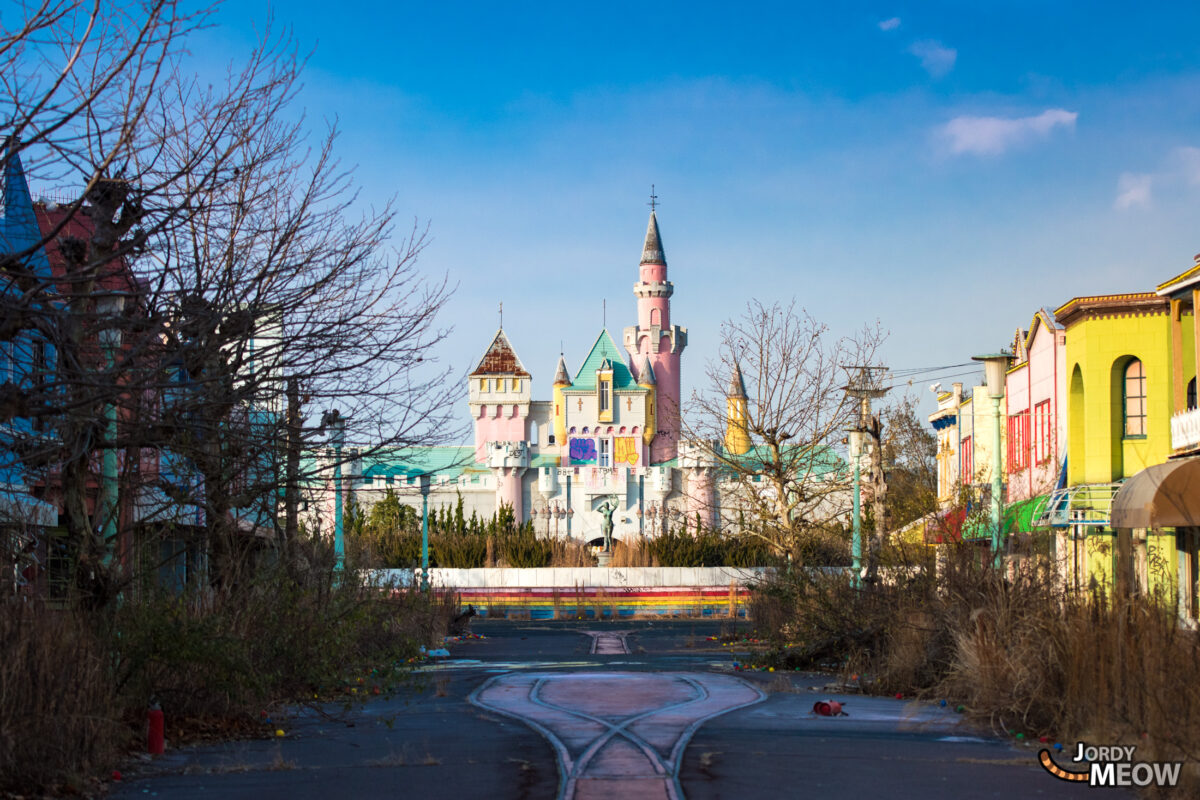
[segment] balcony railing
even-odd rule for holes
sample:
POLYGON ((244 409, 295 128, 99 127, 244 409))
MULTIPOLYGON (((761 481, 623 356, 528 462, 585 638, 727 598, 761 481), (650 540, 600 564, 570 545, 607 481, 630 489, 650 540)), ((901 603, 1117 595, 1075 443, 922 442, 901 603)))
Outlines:
POLYGON ((1200 409, 1193 409, 1172 415, 1171 424, 1171 432, 1172 448, 1177 451, 1190 450, 1200 447, 1200 409))

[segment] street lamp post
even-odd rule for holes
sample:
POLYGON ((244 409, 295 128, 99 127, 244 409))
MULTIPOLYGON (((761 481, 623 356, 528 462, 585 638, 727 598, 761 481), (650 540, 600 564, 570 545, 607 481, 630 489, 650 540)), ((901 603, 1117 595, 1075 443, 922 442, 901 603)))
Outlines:
POLYGON ((421 474, 419 478, 419 486, 422 498, 422 533, 420 590, 427 593, 429 589, 429 539, 428 516, 428 498, 430 491, 431 478, 429 474, 421 474))
MULTIPOLYGON (((116 404, 110 400, 105 403, 104 412, 106 446, 102 454, 100 499, 102 536, 104 544, 103 560, 107 564, 112 557, 117 537, 117 490, 118 462, 116 444, 118 433, 116 404)), ((112 371, 116 363, 116 355, 121 345, 121 329, 116 325, 124 305, 123 297, 107 297, 97 301, 97 313, 112 323, 98 332, 107 371, 112 371)), ((113 376, 109 378, 115 385, 117 377, 113 376)))
POLYGON ((985 377, 987 390, 992 402, 994 422, 991 485, 991 545, 993 553, 993 565, 998 568, 1002 565, 1001 540, 1001 511, 1002 475, 1003 463, 1001 455, 1001 405, 1005 392, 1005 377, 1012 355, 1004 352, 972 357, 974 360, 983 361, 985 368, 985 377))
POLYGON ((342 450, 344 443, 345 420, 336 409, 326 413, 324 421, 329 430, 329 441, 334 453, 334 536, 335 570, 341 572, 344 566, 344 529, 342 471, 342 450))
POLYGON ((860 464, 865 436, 865 432, 858 429, 849 430, 849 454, 853 463, 852 531, 852 577, 851 581, 854 588, 859 588, 861 581, 862 559, 861 508, 861 493, 860 464))

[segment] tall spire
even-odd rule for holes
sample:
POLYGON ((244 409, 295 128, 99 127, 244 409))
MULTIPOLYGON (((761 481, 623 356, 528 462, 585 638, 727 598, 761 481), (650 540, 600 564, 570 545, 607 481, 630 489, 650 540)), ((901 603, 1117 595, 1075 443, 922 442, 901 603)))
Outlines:
POLYGON ((653 386, 657 383, 651 363, 648 356, 643 354, 641 364, 638 371, 638 384, 644 386, 653 386))
POLYGON ((571 385, 571 381, 569 375, 564 356, 560 354, 553 383, 554 386, 566 385, 567 386, 571 385))
POLYGON ((732 398, 747 399, 747 395, 740 367, 735 359, 730 384, 727 393, 727 397, 732 398))
POLYGON ((28 252, 26 264, 36 273, 44 277, 49 277, 49 264, 42 245, 43 239, 34 211, 32 200, 21 161, 20 150, 15 138, 9 136, 4 143, 5 153, 3 183, 3 216, 0 220, 0 253, 9 254, 28 252))
POLYGON ((657 264, 666 265, 665 249, 663 249, 655 211, 652 210, 649 219, 642 257, 640 264, 657 264))

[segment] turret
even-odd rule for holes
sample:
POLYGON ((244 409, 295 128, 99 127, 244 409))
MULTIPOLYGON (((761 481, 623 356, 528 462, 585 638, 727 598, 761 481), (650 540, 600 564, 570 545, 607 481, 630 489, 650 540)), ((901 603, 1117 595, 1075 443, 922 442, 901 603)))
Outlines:
POLYGON ((748 429, 747 405, 748 399, 739 365, 735 360, 727 397, 727 428, 724 442, 726 451, 733 455, 742 455, 750 450, 751 444, 748 429))
POLYGON ((646 356, 656 380, 655 416, 657 432, 650 453, 650 464, 661 463, 676 458, 680 429, 680 356, 687 343, 687 330, 670 321, 670 299, 675 288, 667 278, 667 263, 655 211, 651 210, 639 268, 639 280, 634 286, 634 293, 637 298, 638 324, 624 329, 624 346, 636 363, 639 356, 646 356))
POLYGON ((638 370, 638 385, 647 390, 644 400, 645 420, 643 438, 645 444, 648 448, 652 443, 656 435, 656 397, 657 393, 656 378, 648 357, 643 356, 638 370))
POLYGON ((571 382, 564 357, 560 354, 553 385, 553 402, 554 406, 553 419, 555 442, 560 446, 565 446, 567 437, 566 414, 565 400, 563 394, 563 389, 571 387, 571 382))
POLYGON ((500 329, 474 371, 469 376, 469 404, 474 422, 475 432, 476 462, 483 463, 487 458, 487 442, 514 442, 527 440, 526 428, 530 410, 531 391, 530 384, 531 376, 515 353, 505 333, 500 329))

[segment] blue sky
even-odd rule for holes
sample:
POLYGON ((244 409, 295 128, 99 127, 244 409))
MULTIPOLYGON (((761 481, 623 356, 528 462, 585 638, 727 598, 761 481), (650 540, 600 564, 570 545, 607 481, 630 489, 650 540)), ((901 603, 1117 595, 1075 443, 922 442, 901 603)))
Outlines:
MULTIPOLYGON (((1186 268, 1200 247, 1195 220, 1200 201, 1200 58, 1194 42, 1200 7, 1193 4, 1039 3, 802 4, 626 3, 584 4, 289 2, 275 6, 276 24, 290 26, 302 49, 314 48, 299 101, 313 122, 337 117, 342 161, 356 166, 364 204, 394 196, 402 219, 428 221, 433 238, 420 263, 459 284, 443 320, 456 329, 440 357, 465 373, 490 342, 503 300, 505 329, 535 379, 535 396, 547 397, 561 340, 575 370, 601 326, 602 299, 613 335, 633 320, 636 273, 652 182, 660 198, 660 222, 675 290, 673 320, 690 328, 683 372, 685 391, 701 386, 704 362, 717 356, 719 325, 752 298, 796 300, 841 334, 877 319, 890 333, 884 359, 897 369, 952 364, 1007 344, 1040 305, 1057 306, 1075 295, 1145 290, 1186 268)), ((218 17, 223 27, 200 36, 193 47, 200 70, 237 55, 267 18, 265 2, 228 2, 218 17)), ((928 405, 924 379, 915 388, 928 405)))

